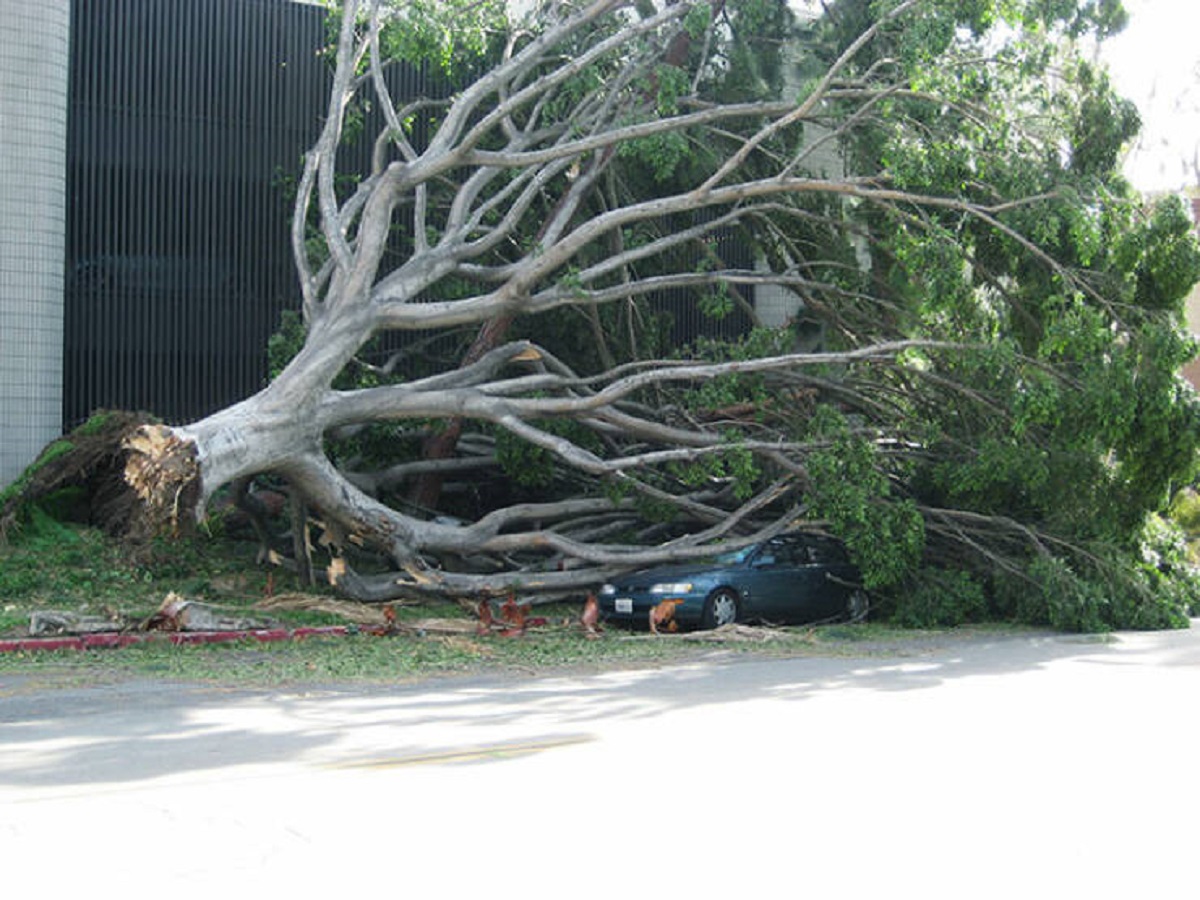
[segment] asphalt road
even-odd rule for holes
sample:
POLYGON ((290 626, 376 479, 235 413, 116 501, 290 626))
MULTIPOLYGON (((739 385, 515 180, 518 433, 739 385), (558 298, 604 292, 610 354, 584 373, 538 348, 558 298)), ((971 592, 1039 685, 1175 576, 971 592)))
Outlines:
POLYGON ((184 899, 265 891, 302 897, 378 893, 414 897, 645 897, 1200 898, 1200 781, 1197 774, 1200 627, 1188 631, 1097 639, 1046 636, 916 642, 902 656, 766 661, 722 657, 687 666, 580 677, 546 677, 361 691, 243 692, 143 683, 41 693, 0 677, 0 852, 8 896, 65 896, 81 890, 184 899))

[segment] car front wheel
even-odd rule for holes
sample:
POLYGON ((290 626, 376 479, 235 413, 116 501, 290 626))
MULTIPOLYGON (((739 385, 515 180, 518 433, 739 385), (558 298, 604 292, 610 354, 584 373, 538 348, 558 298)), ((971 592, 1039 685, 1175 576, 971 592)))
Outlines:
POLYGON ((701 617, 701 628, 706 629, 711 629, 734 623, 738 618, 739 603, 737 594, 729 589, 723 588, 715 591, 709 595, 705 602, 701 617))

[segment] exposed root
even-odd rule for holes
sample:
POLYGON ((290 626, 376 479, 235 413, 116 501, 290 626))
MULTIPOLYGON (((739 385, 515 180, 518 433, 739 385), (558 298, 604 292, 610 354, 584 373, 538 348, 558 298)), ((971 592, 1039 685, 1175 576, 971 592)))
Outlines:
POLYGON ((168 427, 160 425, 143 425, 125 438, 122 445, 128 453, 125 469, 125 480, 143 502, 145 523, 152 532, 167 532, 176 536, 190 524, 200 493, 200 470, 194 445, 179 438, 168 427))

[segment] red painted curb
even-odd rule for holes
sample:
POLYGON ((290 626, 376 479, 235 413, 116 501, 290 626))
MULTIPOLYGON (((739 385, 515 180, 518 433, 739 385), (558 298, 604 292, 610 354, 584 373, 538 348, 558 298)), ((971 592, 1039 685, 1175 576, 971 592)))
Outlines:
POLYGON ((287 640, 298 640, 315 636, 342 636, 355 633, 381 635, 386 633, 386 629, 373 627, 327 626, 290 629, 268 629, 233 631, 153 633, 104 633, 76 636, 0 639, 0 652, 25 652, 72 649, 79 650, 123 647, 151 641, 159 641, 177 645, 218 643, 245 640, 253 640, 265 643, 287 640))

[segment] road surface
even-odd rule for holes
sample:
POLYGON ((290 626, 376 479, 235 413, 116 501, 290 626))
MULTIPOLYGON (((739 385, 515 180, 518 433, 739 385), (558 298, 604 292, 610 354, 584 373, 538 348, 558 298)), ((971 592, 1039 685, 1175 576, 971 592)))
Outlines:
POLYGON ((143 683, 43 692, 0 678, 0 850, 9 896, 67 896, 83 889, 132 897, 313 896, 501 897, 1140 898, 1200 898, 1200 747, 1200 626, 1185 632, 1110 637, 1014 636, 917 642, 901 655, 773 661, 722 656, 676 667, 573 677, 534 677, 386 689, 253 692, 143 683))

